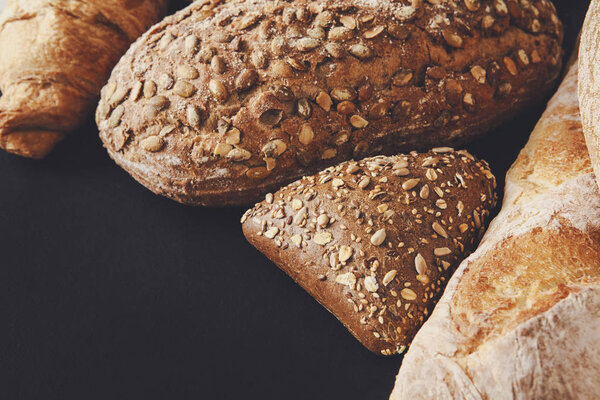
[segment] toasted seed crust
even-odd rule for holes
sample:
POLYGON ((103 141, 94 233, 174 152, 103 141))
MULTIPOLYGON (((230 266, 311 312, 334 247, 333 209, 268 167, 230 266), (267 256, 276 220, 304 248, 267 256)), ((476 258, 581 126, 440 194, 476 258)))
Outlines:
POLYGON ((495 180, 486 163, 475 159, 468 152, 447 150, 443 152, 414 153, 390 157, 382 156, 343 163, 314 175, 305 177, 272 194, 245 214, 242 219, 244 233, 248 240, 327 308, 371 351, 385 355, 401 353, 407 348, 418 329, 430 314, 454 269, 475 248, 496 203, 495 180), (436 188, 425 200, 418 195, 424 185, 436 188), (406 190, 401 183, 417 179, 417 184, 406 190), (431 180, 426 176, 429 169, 436 170, 436 178, 431 180), (448 206, 441 211, 436 204, 442 198, 448 206), (405 169, 409 171, 407 175, 396 173, 405 169))
POLYGON ((225 2, 200 0, 154 27, 130 49, 113 73, 109 86, 121 93, 131 93, 134 84, 144 83, 143 98, 123 97, 117 118, 110 118, 115 111, 108 88, 104 91, 97 118, 100 134, 111 156, 127 171, 153 191, 184 203, 199 205, 246 204, 292 180, 349 159, 466 142, 514 114, 549 89, 560 70, 562 27, 551 4, 544 0, 517 3, 513 1, 425 2, 415 1, 412 7, 392 0, 285 1, 232 0, 225 2), (164 144, 158 152, 146 152, 140 142, 169 125, 174 127, 160 139, 164 144), (272 157, 262 150, 273 139, 285 143, 285 151, 272 157), (239 142, 232 145, 225 140, 232 129, 239 131, 239 142), (223 154, 224 144, 229 145, 234 157, 223 154))

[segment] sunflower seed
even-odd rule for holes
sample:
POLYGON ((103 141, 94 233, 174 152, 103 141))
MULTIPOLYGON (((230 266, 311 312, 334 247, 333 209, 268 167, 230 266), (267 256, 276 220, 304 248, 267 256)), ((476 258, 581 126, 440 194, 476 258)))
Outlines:
POLYGON ((356 21, 354 17, 347 15, 343 15, 345 16, 340 17, 340 22, 344 27, 348 29, 353 30, 355 29, 357 25, 356 21))
POLYGON ((352 115, 354 116, 350 117, 350 122, 353 127, 359 129, 366 127, 368 125, 368 121, 358 115, 352 115))
POLYGON ((416 300, 417 296, 415 292, 411 289, 409 288, 405 288, 400 292, 402 298, 408 301, 411 301, 416 300))
POLYGON ((356 107, 353 102, 347 101, 343 101, 337 105, 336 110, 339 113, 344 115, 348 115, 353 113, 356 111, 356 107))
POLYGON ((283 116, 283 111, 278 109, 269 109, 262 113, 259 118, 259 122, 264 125, 271 126, 271 127, 276 125, 282 120, 283 116))
POLYGON ((441 248, 438 248, 434 249, 434 255, 440 257, 446 256, 452 253, 452 252, 449 248, 445 247, 441 248))
POLYGON ((363 36, 367 39, 370 39, 368 40, 375 38, 381 34, 385 29, 385 27, 383 26, 377 26, 375 27, 370 29, 364 32, 363 36))
POLYGON ((186 117, 189 125, 192 126, 197 126, 200 124, 201 120, 201 115, 197 107, 193 105, 188 105, 186 108, 186 117))
POLYGON ((340 246, 339 257, 339 261, 341 262, 345 262, 349 260, 352 256, 354 251, 352 247, 343 245, 345 246, 340 246))
POLYGON ((262 148, 262 152, 264 153, 266 157, 270 157, 275 158, 279 156, 284 153, 287 149, 287 145, 281 139, 277 139, 269 142, 262 148))
POLYGON ((211 62, 211 68, 215 73, 220 74, 224 73, 226 69, 226 65, 224 59, 221 57, 216 55, 212 57, 211 62))
POLYGON ((448 238, 448 235, 444 228, 437 222, 434 222, 432 225, 433 230, 438 234, 444 238, 448 238))
POLYGON ((154 135, 156 136, 150 136, 142 140, 140 144, 146 151, 152 152, 156 152, 160 150, 162 148, 163 144, 162 139, 158 136, 154 135))
POLYGON ((448 29, 444 29, 443 31, 442 29, 442 35, 447 44, 451 46, 452 47, 458 48, 462 47, 463 43, 463 40, 459 35, 452 31, 448 29))
POLYGON ((178 80, 175 84, 173 91, 176 94, 184 98, 188 98, 190 97, 195 93, 196 89, 192 84, 186 81, 182 80, 178 80))
POLYGON ((327 51, 333 58, 338 59, 343 58, 345 54, 345 51, 343 47, 336 43, 330 42, 325 45, 326 52, 327 51))
POLYGON ((310 51, 318 47, 320 43, 319 42, 318 40, 312 38, 306 37, 302 38, 297 41, 296 46, 299 51, 306 52, 310 51))
POLYGON ((149 80, 144 83, 143 92, 143 96, 147 99, 149 99, 155 96, 157 90, 157 86, 154 81, 149 80))
POLYGON ((124 106, 120 105, 114 109, 108 121, 108 124, 109 128, 114 128, 120 125, 122 117, 123 117, 124 113, 124 106))
POLYGON ((326 92, 322 91, 317 95, 316 99, 316 103, 324 110, 328 112, 329 112, 333 103, 330 96, 326 93, 326 92))
POLYGON ((229 97, 229 93, 226 88, 224 84, 220 81, 213 79, 209 81, 209 89, 214 96, 221 102, 226 102, 229 97))
POLYGON ((255 84, 258 79, 258 75, 256 71, 252 69, 245 69, 236 77, 236 86, 241 90, 246 90, 251 88, 255 84))
POLYGON ((334 41, 343 41, 352 39, 353 35, 353 31, 345 27, 334 27, 332 28, 331 28, 328 35, 328 39, 334 41))
POLYGON ((372 244, 376 246, 380 246, 385 241, 386 237, 386 233, 385 229, 381 229, 376 232, 372 236, 370 240, 372 244))
POLYGON ((309 124, 303 124, 300 129, 298 136, 298 139, 302 145, 306 146, 308 145, 313 141, 314 137, 314 132, 312 128, 309 124))
POLYGON ((419 253, 418 253, 415 258, 415 268, 418 274, 426 274, 428 269, 427 264, 423 256, 419 253))
POLYGON ((199 43, 199 41, 197 37, 193 35, 188 35, 184 41, 184 48, 187 53, 192 53, 196 51, 199 43))
POLYGON ((387 272, 384 277, 382 283, 386 286, 393 281, 397 274, 397 270, 394 269, 387 272))
POLYGON ((356 44, 351 46, 350 45, 349 52, 350 54, 361 60, 365 60, 370 58, 372 55, 371 50, 366 46, 362 44, 356 44))
POLYGON ((418 178, 412 178, 414 179, 409 179, 404 182, 403 181, 402 188, 405 190, 410 190, 417 186, 420 181, 420 179, 418 178))
POLYGON ((481 4, 480 1, 481 0, 464 0, 465 5, 468 10, 473 12, 478 10, 479 9, 481 4))
POLYGON ((337 154, 337 149, 333 148, 328 148, 324 150, 321 156, 322 159, 325 160, 334 158, 337 154))
POLYGON ((217 144, 213 152, 214 156, 225 157, 233 148, 234 147, 230 145, 225 143, 220 143, 218 144, 217 144))

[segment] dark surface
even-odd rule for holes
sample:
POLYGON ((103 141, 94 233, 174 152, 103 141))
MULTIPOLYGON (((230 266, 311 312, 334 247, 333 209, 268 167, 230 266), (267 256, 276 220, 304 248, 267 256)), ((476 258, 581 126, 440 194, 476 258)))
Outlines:
MULTIPOLYGON (((134 181, 107 157, 91 119, 89 125, 60 145, 46 160, 35 162, 0 152, 0 333, 0 399, 127 399, 158 398, 181 399, 384 399, 390 394, 401 357, 383 358, 367 352, 340 323, 244 240, 239 222, 244 209, 206 209, 185 207, 152 194, 134 181)), ((475 154, 486 159, 501 182, 542 111, 541 105, 468 147, 475 154)), ((572 49, 587 1, 555 1, 567 29, 566 50, 572 49)))

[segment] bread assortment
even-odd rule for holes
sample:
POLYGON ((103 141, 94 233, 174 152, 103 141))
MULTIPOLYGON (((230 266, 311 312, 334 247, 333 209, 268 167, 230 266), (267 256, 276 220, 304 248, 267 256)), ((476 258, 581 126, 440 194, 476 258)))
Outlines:
POLYGON ((467 152, 440 148, 426 153, 414 153, 389 157, 381 156, 343 163, 312 176, 307 176, 272 194, 242 217, 243 231, 248 240, 334 314, 360 342, 372 351, 386 355, 402 353, 433 308, 447 281, 458 264, 477 244, 496 201, 495 179, 485 163, 477 160, 467 152))
POLYGON ((600 75, 600 0, 592 0, 582 34, 579 61, 574 63, 508 174, 502 210, 484 233, 496 206, 496 181, 486 162, 453 147, 465 145, 545 96, 561 72, 563 29, 550 0, 199 0, 160 22, 169 0, 9 0, 0 17, 0 148, 26 157, 42 158, 66 135, 80 126, 100 98, 95 115, 101 139, 110 156, 140 183, 156 193, 186 204, 210 206, 245 205, 263 199, 241 217, 246 239, 330 311, 370 351, 387 356, 406 352, 390 399, 594 399, 600 395, 600 235, 600 138, 600 86, 596 77, 600 75))
POLYGON ((101 88, 105 83, 114 65, 134 40, 166 13, 167 0, 93 0, 79 1, 57 0, 8 0, 0 16, 0 147, 9 152, 32 158, 42 158, 66 135, 80 126, 94 107, 101 88))
POLYGON ((577 95, 577 65, 574 65, 533 132, 529 141, 508 173, 503 208, 491 224, 480 246, 456 271, 434 312, 415 338, 403 361, 391 399, 594 399, 600 392, 600 359, 597 352, 600 343, 600 194, 596 185, 581 126, 577 95))
POLYGON ((246 204, 292 180, 349 159, 447 145, 462 144, 498 125, 550 89, 560 70, 562 27, 550 1, 522 2, 499 0, 471 1, 401 1, 338 0, 290 1, 233 0, 224 2, 199 1, 157 25, 136 42, 114 70, 98 108, 97 121, 101 137, 111 157, 148 189, 189 205, 219 205, 246 204))
POLYGON ((596 0, 592 0, 589 8, 581 34, 579 58, 579 96, 583 129, 592 162, 599 186, 600 184, 600 125, 598 124, 600 113, 600 84, 597 77, 600 77, 600 49, 598 45, 598 41, 600 37, 600 2, 596 0))

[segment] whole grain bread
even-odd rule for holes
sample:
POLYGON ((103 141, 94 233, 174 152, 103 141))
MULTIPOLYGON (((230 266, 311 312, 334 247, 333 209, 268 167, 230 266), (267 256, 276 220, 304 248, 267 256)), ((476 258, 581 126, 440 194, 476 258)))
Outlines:
POLYGON ((475 159, 467 152, 441 148, 426 153, 368 158, 358 162, 346 162, 295 182, 273 194, 267 194, 266 199, 242 216, 243 230, 248 240, 335 315, 357 339, 373 352, 390 355, 403 352, 432 310, 448 279, 463 258, 476 247, 496 200, 495 180, 486 163, 475 159))
POLYGON ((349 159, 463 143, 499 124, 549 89, 560 71, 562 28, 550 1, 482 0, 440 1, 344 0, 287 1, 233 0, 225 2, 198 1, 154 27, 137 42, 115 68, 96 114, 101 136, 112 158, 139 181, 153 191, 187 204, 218 205, 248 203, 296 178, 349 159))
POLYGON ((503 208, 491 224, 480 246, 455 272, 434 312, 416 336, 402 363, 390 400, 444 399, 503 400, 530 399, 597 399, 600 392, 600 357, 597 350, 600 346, 600 198, 582 130, 577 97, 577 67, 575 63, 534 130, 529 141, 507 174, 503 208))
POLYGON ((168 0, 8 0, 0 16, 0 148, 19 155, 34 158, 44 157, 62 139, 81 125, 95 107, 101 89, 106 83, 112 69, 131 43, 153 24, 159 21, 167 10, 168 0))

